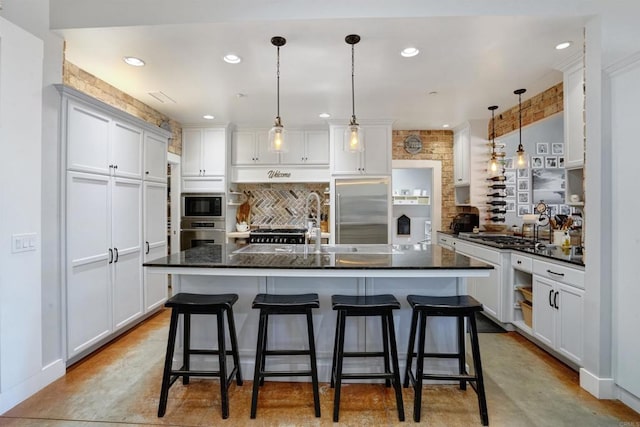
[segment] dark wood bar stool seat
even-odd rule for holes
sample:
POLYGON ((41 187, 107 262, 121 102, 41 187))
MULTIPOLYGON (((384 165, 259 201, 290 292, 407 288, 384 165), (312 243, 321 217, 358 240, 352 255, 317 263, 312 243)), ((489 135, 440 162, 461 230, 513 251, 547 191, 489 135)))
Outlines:
POLYGON ((333 421, 338 423, 339 417, 340 396, 342 381, 346 379, 384 379, 387 387, 393 385, 395 391, 399 421, 404 421, 404 412, 396 342, 392 310, 399 309, 401 305, 394 296, 389 294, 382 295, 353 296, 343 295, 332 295, 332 308, 338 311, 331 377, 331 387, 335 387, 333 421), (351 316, 380 316, 382 324, 383 351, 345 352, 344 347, 346 319, 351 316), (343 373, 343 361, 344 357, 381 357, 384 361, 384 372, 380 373, 361 372, 357 373, 343 373))
POLYGON ((489 422, 482 370, 476 323, 475 313, 483 311, 482 304, 470 296, 465 295, 441 297, 410 295, 406 298, 413 310, 404 381, 404 386, 408 388, 410 380, 414 389, 414 422, 420 422, 423 380, 452 380, 459 381, 460 389, 465 390, 467 381, 477 393, 480 414, 482 425, 487 426, 489 422), (451 317, 457 318, 457 329, 458 351, 454 353, 441 353, 425 352, 426 321, 428 316, 451 317), (432 374, 424 372, 424 358, 449 358, 458 360, 458 374, 432 374), (467 372, 466 364, 464 323, 465 317, 468 321, 475 374, 471 375, 467 372), (416 332, 418 333, 418 352, 414 352, 416 332), (416 369, 415 374, 412 369, 413 358, 416 358, 416 369))
POLYGON ((238 299, 238 294, 221 294, 213 295, 182 293, 178 293, 165 302, 165 307, 172 308, 171 317, 158 412, 158 417, 164 416, 166 409, 169 389, 178 378, 182 377, 183 384, 188 384, 191 376, 204 377, 220 377, 220 385, 222 412, 222 418, 228 418, 229 410, 228 388, 235 375, 237 385, 242 385, 242 378, 239 357, 239 352, 232 306, 238 299), (204 315, 215 315, 217 319, 217 327, 218 345, 217 349, 193 349, 190 342, 191 314, 204 315), (218 355, 219 369, 215 371, 190 370, 190 355, 218 355), (182 366, 178 369, 172 369, 172 365, 179 318, 179 314, 183 314, 183 359, 182 366), (225 338, 224 313, 226 313, 232 350, 226 350, 225 338), (234 367, 227 376, 227 363, 226 359, 229 354, 233 357, 234 367))
POLYGON ((311 376, 314 399, 315 417, 321 417, 318 380, 312 310, 320 307, 318 294, 314 293, 307 294, 284 295, 274 294, 258 294, 253 301, 252 308, 260 310, 260 315, 254 374, 254 378, 251 407, 251 419, 256 417, 259 387, 264 384, 265 378, 272 377, 311 376), (267 340, 269 315, 305 315, 307 324, 308 350, 280 349, 268 349, 267 340), (294 371, 267 371, 266 366, 266 356, 293 356, 308 355, 310 359, 310 369, 294 371))

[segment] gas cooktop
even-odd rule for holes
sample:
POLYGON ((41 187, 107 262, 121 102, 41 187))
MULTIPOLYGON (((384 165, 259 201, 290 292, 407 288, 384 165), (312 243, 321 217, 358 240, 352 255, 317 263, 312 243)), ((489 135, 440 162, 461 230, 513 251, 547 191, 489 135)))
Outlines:
POLYGON ((458 237, 465 240, 481 242, 487 245, 505 249, 512 248, 532 248, 536 245, 532 239, 508 235, 484 234, 460 233, 458 237))

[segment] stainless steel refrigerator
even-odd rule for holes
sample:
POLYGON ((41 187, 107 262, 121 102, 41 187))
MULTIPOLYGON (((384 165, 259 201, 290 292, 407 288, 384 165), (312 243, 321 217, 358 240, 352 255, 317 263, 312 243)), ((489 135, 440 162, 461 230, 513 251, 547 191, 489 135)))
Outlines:
POLYGON ((335 243, 342 244, 388 244, 388 226, 390 195, 389 178, 373 178, 359 179, 343 179, 335 181, 335 243))

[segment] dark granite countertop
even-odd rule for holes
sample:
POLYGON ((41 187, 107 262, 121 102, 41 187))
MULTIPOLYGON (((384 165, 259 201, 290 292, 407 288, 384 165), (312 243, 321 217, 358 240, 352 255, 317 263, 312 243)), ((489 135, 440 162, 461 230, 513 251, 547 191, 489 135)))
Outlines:
POLYGON ((168 256, 146 262, 142 265, 149 267, 173 267, 220 268, 299 269, 351 270, 355 269, 380 270, 456 270, 475 269, 479 270, 492 269, 493 267, 436 245, 339 245, 323 248, 331 253, 305 253, 302 249, 304 245, 241 245, 228 244, 197 247, 168 256), (355 247, 357 251, 346 253, 342 252, 355 247))
POLYGON ((533 247, 524 247, 498 248, 490 244, 488 244, 478 239, 472 239, 460 237, 459 235, 453 234, 448 231, 439 231, 439 233, 443 233, 460 239, 466 242, 469 242, 484 246, 501 251, 513 251, 527 254, 534 255, 552 260, 564 262, 578 266, 584 266, 583 258, 581 254, 576 254, 572 252, 571 248, 564 248, 544 242, 544 245, 537 248, 533 247))

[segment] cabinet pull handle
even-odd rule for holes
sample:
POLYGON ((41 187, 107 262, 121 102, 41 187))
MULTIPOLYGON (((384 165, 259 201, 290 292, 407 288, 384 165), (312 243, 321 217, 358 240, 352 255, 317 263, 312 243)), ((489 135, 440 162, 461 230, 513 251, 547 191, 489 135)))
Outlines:
POLYGON ((202 170, 203 176, 206 175, 206 170, 204 169, 202 170))
POLYGON ((108 250, 109 250, 109 260, 108 264, 111 264, 113 261, 113 251, 110 247, 108 250))
POLYGON ((110 164, 109 167, 111 169, 115 166, 112 164, 110 164))
POLYGON ((117 248, 114 248, 115 254, 115 258, 114 263, 118 262, 119 257, 119 253, 117 248))
POLYGON ((145 173, 146 175, 150 175, 148 174, 151 172, 147 171, 145 173))
POLYGON ((517 260, 517 264, 522 264, 521 260, 517 260))
POLYGON ((560 292, 556 291, 554 297, 554 307, 555 309, 559 309, 559 307, 557 303, 557 301, 559 293, 560 292))
POLYGON ((149 254, 150 250, 150 246, 148 241, 144 242, 146 243, 146 250, 145 254, 149 254))
POLYGON ((118 165, 114 165, 114 169, 118 169, 118 165))
POLYGON ((554 291, 553 289, 549 291, 549 295, 548 299, 549 301, 549 305, 552 307, 554 307, 553 300, 552 302, 552 297, 554 293, 554 291))
POLYGON ((561 273, 555 272, 549 269, 546 269, 547 273, 561 277, 564 277, 564 273, 561 273))

